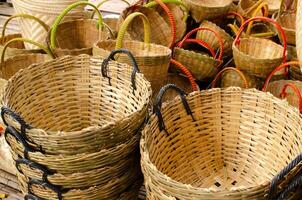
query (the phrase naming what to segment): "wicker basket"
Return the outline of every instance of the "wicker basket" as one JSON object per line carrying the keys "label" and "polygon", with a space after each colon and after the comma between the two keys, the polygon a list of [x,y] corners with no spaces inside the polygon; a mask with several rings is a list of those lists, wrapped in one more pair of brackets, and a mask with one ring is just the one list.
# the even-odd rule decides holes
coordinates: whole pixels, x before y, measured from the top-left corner
{"label": "wicker basket", "polygon": [[[7,42],[4,46],[2,51],[0,67],[1,75],[1,77],[7,80],[10,78],[17,72],[21,69],[23,69],[31,65],[31,64],[43,62],[51,59],[53,56],[50,50],[46,47],[28,39],[20,38],[16,38]],[[9,48],[9,46],[11,46],[16,43],[30,43],[34,45],[38,45],[39,49],[41,49],[46,53],[49,55],[38,53],[32,54],[26,53],[28,54],[18,54],[5,60],[4,61],[5,54]]]}
{"label": "wicker basket", "polygon": [[[187,27],[187,23],[186,22],[189,14],[189,10],[187,8],[183,3],[181,0],[163,0],[162,2],[166,4],[174,18],[176,26],[176,42],[180,41],[182,39],[186,32]],[[166,12],[162,9],[158,8],[156,8],[160,15],[166,22],[167,23],[171,23],[169,17]],[[144,7],[153,7],[157,5],[158,4],[156,1],[152,1],[147,4],[144,5]]]}
{"label": "wicker basket", "polygon": [[[210,79],[216,76],[217,73],[222,62],[222,57],[224,52],[223,41],[219,34],[215,31],[211,29],[207,28],[200,27],[200,28],[193,29],[193,30],[189,32],[179,44],[174,49],[174,51],[173,58],[177,61],[188,67],[188,68],[193,75],[196,79],[202,81]],[[217,37],[220,44],[220,53],[217,59],[215,55],[214,57],[209,57],[208,55],[197,52],[186,50],[182,48],[184,44],[192,34],[202,30],[205,30],[214,33],[216,37]],[[202,42],[206,44],[208,43]]]}
{"label": "wicker basket", "polygon": [[[141,163],[147,191],[147,199],[160,200],[176,199],[189,200],[196,199],[219,200],[223,199],[234,200],[265,200],[269,193],[269,200],[284,199],[283,189],[288,192],[302,178],[293,174],[301,168],[294,168],[301,160],[302,139],[301,134],[301,118],[298,110],[290,106],[286,102],[274,97],[268,93],[264,93],[254,89],[247,89],[243,90],[239,88],[215,89],[192,93],[186,96],[182,90],[173,85],[168,85],[162,89],[156,103],[155,112],[151,117],[149,123],[144,129],[140,144],[141,150]],[[163,95],[169,89],[176,89],[182,98],[177,98],[162,106],[161,100]],[[281,187],[285,176],[290,183]]]}
{"label": "wicker basket", "polygon": [[219,79],[221,78],[220,86],[221,88],[225,88],[233,86],[233,87],[250,88],[259,88],[259,80],[256,78],[252,76],[245,74],[239,70],[235,68],[231,67],[226,67],[228,68],[225,68],[218,73],[216,77],[212,82],[211,85],[213,89],[216,85]]}
{"label": "wicker basket", "polygon": [[302,81],[302,74],[299,66],[297,66],[293,65],[289,67],[289,77],[291,80],[295,80]]}
{"label": "wicker basket", "polygon": [[[43,21],[50,27],[52,26],[56,18],[67,6],[71,4],[80,1],[78,0],[50,0],[52,1],[46,0],[12,0],[15,11],[15,13],[19,14],[26,13],[34,16]],[[20,22],[22,36],[36,41],[42,44],[46,45],[47,34],[42,27],[41,28],[38,24],[26,19],[22,19]],[[69,14],[65,19],[67,20],[83,18],[85,13],[81,13],[85,7],[78,7],[74,12]],[[27,45],[26,48],[35,48],[35,46]]]}
{"label": "wicker basket", "polygon": [[[268,17],[269,13],[268,12],[268,6],[267,2],[264,1],[266,0],[240,0],[238,4],[238,7],[237,12],[243,16],[244,18],[248,19],[253,17],[260,16]],[[264,10],[262,9],[260,8],[264,8]]]}
{"label": "wicker basket", "polygon": [[229,10],[232,4],[232,0],[223,0],[225,1],[218,0],[200,0],[202,1],[194,0],[183,0],[184,3],[188,8],[194,20],[199,23],[203,20],[208,19],[213,19],[219,16],[226,14]]}
{"label": "wicker basket", "polygon": [[[93,44],[100,40],[104,39],[105,40],[109,38],[110,32],[105,27],[102,20],[102,16],[100,12],[97,7],[90,3],[80,1],[69,6],[59,15],[54,23],[50,35],[50,47],[56,57],[61,57],[67,55],[76,55],[85,54],[92,55],[92,48]],[[83,19],[64,22],[60,24],[61,21],[68,12],[77,7],[83,5],[88,5],[92,7],[99,12],[98,13],[99,21],[91,19]]]}
{"label": "wicker basket", "polygon": [[[141,71],[145,76],[151,83],[152,87],[153,95],[156,95],[160,89],[163,85],[168,73],[168,70],[171,57],[171,50],[167,47],[159,45],[150,44],[150,36],[151,28],[149,25],[147,17],[141,13],[136,12],[129,15],[122,25],[119,32],[117,40],[113,40],[101,41],[94,45],[93,51],[93,55],[103,57],[107,57],[110,52],[115,49],[123,48],[127,49],[133,53]],[[132,21],[135,17],[139,17],[143,20],[145,32],[144,37],[144,42],[135,41],[123,40],[124,35],[128,26]],[[116,58],[119,62],[126,63],[132,63],[128,58],[122,55]]]}
{"label": "wicker basket", "polygon": [[[269,74],[269,73],[283,62],[286,62],[286,51],[287,47],[286,42],[286,37],[283,30],[279,24],[273,20],[268,18],[260,17],[256,17],[246,21],[241,27],[232,47],[233,51],[234,60],[237,68],[244,72],[246,72],[252,75],[256,76],[260,78],[266,78]],[[260,21],[258,20],[264,21],[268,21],[275,25],[280,32],[282,33],[282,37],[284,42],[284,47],[281,46],[269,40],[261,38],[257,38],[251,37],[240,39],[241,34],[246,26],[251,22],[256,21]]]}
{"label": "wicker basket", "polygon": [[[7,19],[3,26],[2,32],[2,36],[0,39],[0,53],[2,53],[3,48],[6,43],[11,40],[17,38],[22,38],[22,35],[18,33],[19,34],[15,34],[5,35],[6,29],[11,20],[12,20],[16,18],[24,18],[28,19],[32,21],[36,21],[40,27],[41,26],[43,28],[44,32],[47,32],[49,28],[44,22],[37,18],[33,16],[26,14],[18,14],[13,16],[12,16]],[[6,54],[6,58],[8,58],[14,56],[18,54],[26,54],[37,53],[41,53],[41,49],[25,49],[25,44],[21,41],[19,41],[10,46],[7,50]]]}

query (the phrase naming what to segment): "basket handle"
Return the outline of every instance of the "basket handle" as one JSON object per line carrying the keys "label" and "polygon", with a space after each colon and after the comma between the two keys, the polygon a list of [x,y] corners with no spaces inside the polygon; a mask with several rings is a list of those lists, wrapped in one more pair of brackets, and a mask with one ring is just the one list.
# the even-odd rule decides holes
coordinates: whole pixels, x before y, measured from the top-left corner
{"label": "basket handle", "polygon": [[302,180],[302,176],[300,175],[296,177],[294,177],[287,187],[280,194],[276,194],[277,192],[277,186],[279,181],[281,180],[288,174],[301,162],[302,162],[302,154],[300,154],[291,162],[274,177],[271,183],[268,196],[268,200],[281,200],[285,198],[287,194],[298,186],[301,185]]}
{"label": "basket handle", "polygon": [[56,193],[57,193],[57,194],[59,200],[63,200],[63,195],[61,189],[59,187],[46,182],[44,182],[40,180],[34,179],[30,179],[28,183],[28,190],[31,194],[32,192],[32,186],[34,185],[38,185],[42,187],[50,190]]}
{"label": "basket handle", "polygon": [[177,47],[182,48],[185,43],[194,43],[198,44],[203,47],[210,51],[210,52],[212,56],[212,57],[216,59],[216,55],[214,49],[212,47],[211,48],[209,44],[201,40],[197,39],[186,39],[181,45],[180,42],[177,46]]}
{"label": "basket handle", "polygon": [[283,61],[285,64],[286,60],[286,49],[287,51],[286,37],[285,33],[282,27],[274,20],[269,18],[263,17],[255,17],[250,19],[249,19],[242,24],[244,25],[241,26],[235,39],[233,45],[239,45],[240,43],[240,37],[242,33],[245,28],[250,22],[259,21],[264,21],[272,23],[276,28],[280,31],[284,45],[283,43]]}
{"label": "basket handle", "polygon": [[[101,6],[107,2],[111,1],[109,0],[104,0],[102,1],[98,4],[96,6],[99,10]],[[119,0],[127,4],[128,8],[130,5],[130,3],[126,0]],[[91,18],[92,20],[96,12],[96,10],[93,10],[92,15],[91,13]]]}
{"label": "basket handle", "polygon": [[173,64],[185,74],[189,80],[192,87],[193,92],[194,91],[198,91],[198,87],[192,74],[186,67],[179,62],[173,59],[171,59],[171,63]]}
{"label": "basket handle", "polygon": [[131,81],[133,89],[133,92],[137,89],[135,80],[136,74],[140,72],[139,68],[134,56],[133,55],[129,50],[123,49],[116,49],[118,50],[113,50],[108,57],[109,58],[104,59],[103,63],[102,64],[101,70],[102,72],[102,76],[108,78],[110,82],[110,78],[108,75],[108,65],[110,60],[115,60],[114,56],[117,54],[126,54],[129,58],[132,63],[132,64],[134,68],[131,77]]}
{"label": "basket handle", "polygon": [[241,71],[236,68],[232,67],[228,67],[226,68],[225,68],[218,73],[213,81],[212,80],[211,86],[212,88],[216,87],[216,82],[217,84],[218,79],[220,79],[223,74],[227,71],[232,71],[232,70],[238,73],[242,79],[244,84],[244,87],[247,88],[248,88],[248,82],[245,76]]}
{"label": "basket handle", "polygon": [[286,96],[286,90],[289,88],[291,88],[297,96],[299,99],[299,110],[301,114],[302,112],[302,95],[298,87],[292,83],[289,83],[285,84],[281,92],[280,96],[281,98],[285,98]]}
{"label": "basket handle", "polygon": [[[257,16],[258,13],[262,10],[264,10],[263,16],[266,17],[268,17],[269,11],[268,4],[266,2],[262,2],[254,11],[252,15],[252,18]],[[247,27],[247,29],[246,34],[250,35],[253,25],[253,22],[250,22]]]}
{"label": "basket handle", "polygon": [[185,36],[181,42],[179,42],[178,46],[183,46],[183,44],[185,41],[186,40],[193,34],[201,30],[206,30],[211,32],[214,33],[217,38],[219,42],[220,48],[220,53],[217,60],[222,61],[222,57],[224,52],[224,46],[223,41],[220,35],[215,31],[209,28],[201,27],[198,28],[196,28],[191,31]]}
{"label": "basket handle", "polygon": [[186,93],[181,89],[174,84],[167,84],[166,86],[162,87],[160,91],[157,96],[156,101],[154,108],[154,111],[158,118],[159,123],[159,127],[160,131],[164,131],[163,130],[167,133],[168,133],[167,129],[166,129],[162,114],[161,113],[162,101],[164,94],[168,91],[166,90],[172,89],[176,91],[180,96],[182,103],[188,115],[192,115],[191,116],[194,122],[195,120],[193,114],[186,99]]}
{"label": "basket handle", "polygon": [[27,194],[24,196],[24,200],[41,200],[38,196],[31,194]]}
{"label": "basket handle", "polygon": [[245,21],[242,15],[236,12],[230,12],[225,15],[226,17],[231,16],[237,17],[241,20],[240,21],[241,26],[244,22]]}
{"label": "basket handle", "polygon": [[16,14],[16,15],[9,17],[5,22],[3,26],[2,33],[2,40],[5,36],[5,34],[8,23],[12,20],[16,18],[25,18],[34,20],[40,24],[46,31],[46,33],[49,29],[49,26],[43,22],[43,21],[36,17],[28,14]]}
{"label": "basket handle", "polygon": [[5,58],[5,54],[7,49],[11,44],[16,42],[21,41],[28,43],[29,43],[38,47],[41,49],[48,55],[52,58],[54,58],[53,54],[52,53],[47,47],[32,40],[24,38],[15,38],[13,39],[12,39],[5,44],[2,51],[1,56],[1,63],[3,63]]}
{"label": "basket handle", "polygon": [[75,3],[74,3],[67,7],[56,19],[51,30],[50,39],[50,47],[51,49],[55,49],[56,47],[56,35],[58,27],[62,20],[65,16],[67,14],[73,9],[81,5],[88,5],[92,7],[97,11],[99,19],[98,24],[98,29],[99,27],[103,28],[103,21],[101,13],[95,5],[91,3],[89,3],[85,1],[80,1]]}
{"label": "basket handle", "polygon": [[266,92],[268,85],[270,81],[275,73],[282,70],[283,69],[287,68],[291,65],[293,65],[300,66],[298,61],[289,61],[291,62],[284,63],[274,69],[269,75],[265,81],[264,85],[262,89],[263,92]]}
{"label": "basket handle", "polygon": [[125,34],[127,29],[130,24],[134,19],[134,18],[139,17],[142,19],[144,27],[144,42],[149,44],[150,43],[151,35],[151,28],[150,23],[147,17],[142,13],[138,12],[133,12],[135,13],[130,14],[121,25],[120,29],[118,33],[116,45],[115,49],[121,49],[124,37]]}
{"label": "basket handle", "polygon": [[[183,21],[186,21],[189,15],[189,10],[185,4],[180,0],[162,0],[162,2],[166,4],[170,3],[174,4],[179,5],[184,12],[185,13],[184,16]],[[152,1],[144,5],[144,7],[151,8],[157,5],[159,3],[156,1]]]}

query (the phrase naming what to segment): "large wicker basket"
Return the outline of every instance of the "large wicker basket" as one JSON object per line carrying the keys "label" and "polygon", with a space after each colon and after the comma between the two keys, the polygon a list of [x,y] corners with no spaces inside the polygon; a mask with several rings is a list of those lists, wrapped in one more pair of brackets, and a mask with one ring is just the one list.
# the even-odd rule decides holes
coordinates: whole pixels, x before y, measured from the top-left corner
{"label": "large wicker basket", "polygon": [[[155,112],[151,117],[148,124],[144,129],[140,144],[141,152],[141,164],[145,179],[148,199],[157,200],[174,200],[178,199],[187,200],[197,199],[218,200],[224,199],[233,200],[268,200],[284,199],[287,193],[301,183],[301,176],[295,175],[302,167],[295,168],[302,159],[301,153],[302,143],[301,125],[302,119],[298,110],[270,94],[253,89],[230,88],[224,89],[214,89],[192,93],[186,96],[182,90],[173,85],[168,85],[160,91],[155,108]],[[162,105],[161,101],[164,94],[168,89],[174,89],[180,93],[180,97]],[[301,189],[295,193],[301,195]]]}

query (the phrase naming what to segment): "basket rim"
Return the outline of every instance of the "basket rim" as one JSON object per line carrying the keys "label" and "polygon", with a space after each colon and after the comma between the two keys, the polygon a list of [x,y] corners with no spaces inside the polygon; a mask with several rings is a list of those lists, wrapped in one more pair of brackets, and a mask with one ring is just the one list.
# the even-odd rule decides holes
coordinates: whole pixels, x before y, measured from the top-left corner
{"label": "basket rim", "polygon": [[[141,112],[143,111],[145,106],[146,107],[149,103],[148,99],[149,101],[151,98],[151,85],[150,83],[145,77],[142,73],[137,73],[137,77],[141,77],[145,82],[148,90],[148,97],[145,98],[146,102],[137,108],[136,111],[126,115],[122,118],[119,120],[105,124],[101,126],[98,125],[85,127],[80,130],[74,131],[64,131],[58,130],[54,131],[46,130],[42,128],[37,127],[33,127],[29,130],[38,130],[53,136],[61,136],[65,134],[68,134],[69,136],[74,135],[78,135],[89,130],[89,131],[96,130],[102,130],[110,127],[113,128],[118,125],[118,124],[127,122],[132,116],[136,115],[136,113]],[[25,71],[30,71],[38,67],[43,63],[36,63],[24,69],[19,70],[14,76],[10,78],[5,86],[5,87],[1,101],[2,105],[5,106],[9,107],[8,105],[8,101],[9,101],[6,97],[5,93],[6,93],[10,85],[14,83],[12,82],[18,77]],[[45,62],[42,64],[60,63],[64,63],[64,60],[68,59],[79,60],[86,59],[90,62],[96,59],[100,60],[104,60],[102,58],[98,57],[92,57],[86,54],[82,54],[78,56],[72,56],[70,55],[64,56],[54,60],[50,60]],[[119,63],[121,65],[127,66],[131,66],[125,63]],[[118,62],[117,61],[111,61],[109,62],[118,63]],[[26,122],[30,124],[31,126],[30,122]]]}

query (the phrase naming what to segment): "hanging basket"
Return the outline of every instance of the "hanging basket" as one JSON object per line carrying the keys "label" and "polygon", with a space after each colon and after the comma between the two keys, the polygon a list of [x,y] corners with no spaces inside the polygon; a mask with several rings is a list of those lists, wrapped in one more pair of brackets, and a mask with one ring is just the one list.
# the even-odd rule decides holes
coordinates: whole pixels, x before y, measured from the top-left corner
{"label": "hanging basket", "polygon": [[231,67],[226,67],[228,68],[225,68],[218,73],[216,77],[212,82],[211,85],[214,89],[219,79],[221,78],[221,80],[220,87],[223,88],[231,87],[252,88],[259,88],[259,80],[249,75],[245,74],[239,70],[235,68]]}
{"label": "hanging basket", "polygon": [[[101,39],[108,39],[109,35],[110,35],[108,31],[104,26],[101,14],[97,7],[90,3],[80,1],[69,6],[58,16],[54,24],[50,33],[50,47],[56,57],[61,57],[67,55],[76,55],[85,54],[92,55],[92,45]],[[68,12],[77,7],[83,5],[88,5],[92,7],[97,10],[99,18],[98,21],[91,19],[85,19],[69,21],[61,23],[61,21]]]}
{"label": "hanging basket", "polygon": [[[50,0],[52,1],[46,0],[12,0],[14,8],[16,14],[22,14],[24,13],[32,15],[46,23],[50,27],[52,26],[55,20],[60,13],[69,5],[79,1],[80,0]],[[22,35],[24,38],[28,38],[44,45],[46,45],[47,32],[45,32],[44,28],[40,27],[37,23],[33,23],[31,20],[25,19],[21,19],[20,24]],[[68,21],[69,20],[77,19],[85,17],[85,13],[83,11],[85,7],[79,7],[73,11],[75,12],[69,14],[65,19]],[[35,48],[35,46],[27,45],[26,44],[26,48],[29,49]]]}
{"label": "hanging basket", "polygon": [[[200,27],[193,30],[189,32],[179,44],[174,49],[173,57],[175,60],[188,67],[189,70],[193,75],[196,79],[201,81],[210,79],[216,76],[217,73],[222,62],[222,58],[224,51],[223,41],[219,34],[215,31],[211,29],[207,28]],[[213,58],[205,54],[188,50],[182,49],[183,45],[187,42],[191,35],[202,30],[206,30],[211,32],[214,33],[219,42],[220,46],[219,52],[221,53],[219,55],[216,59],[216,55],[212,53]],[[199,44],[208,46],[205,48],[209,49],[209,45],[206,43],[200,40],[195,40],[194,43],[196,42]]]}
{"label": "hanging basket", "polygon": [[[53,58],[53,56],[50,50],[46,47],[28,39],[22,38],[16,38],[7,42],[4,46],[2,50],[1,61],[0,65],[1,77],[7,80],[9,79],[16,73],[21,69],[22,69],[26,68],[32,64],[37,63],[44,62]],[[41,49],[48,54],[42,54],[38,53],[32,54],[26,53],[28,54],[18,54],[5,60],[4,61],[5,55],[5,54],[9,48],[9,46],[11,46],[16,43],[32,43],[30,44],[36,45]]]}
{"label": "hanging basket", "polygon": [[[270,73],[274,69],[278,66],[283,62],[286,62],[286,48],[287,50],[286,41],[286,37],[283,30],[279,24],[273,20],[268,18],[260,17],[256,17],[246,21],[241,27],[233,44],[233,54],[236,67],[242,71],[261,78],[266,78]],[[245,27],[251,22],[260,20],[261,21],[267,21],[272,23],[282,33],[282,37],[284,42],[283,47],[271,41],[266,39],[250,37],[246,38],[240,38],[241,35]]]}
{"label": "hanging basket", "polygon": [[[42,27],[43,31],[46,32],[47,32],[49,28],[44,22],[37,18],[33,16],[26,14],[19,14],[12,16],[7,19],[3,26],[2,32],[2,36],[0,39],[0,52],[1,54],[6,43],[13,39],[18,38],[22,38],[22,36],[20,33],[14,34],[5,35],[6,29],[7,27],[10,22],[11,21],[16,18],[24,18],[28,19],[32,21],[36,21],[37,24]],[[16,42],[9,47],[7,49],[5,58],[13,57],[14,56],[20,54],[25,54],[40,53],[43,51],[40,49],[25,49],[25,44],[21,41],[17,41],[19,42]],[[34,46],[35,48],[37,47],[35,46]]]}
{"label": "hanging basket", "polygon": [[206,19],[213,19],[219,16],[223,15],[227,13],[231,7],[232,3],[232,0],[223,0],[225,1],[217,0],[200,0],[202,1],[194,0],[183,0],[184,3],[188,8],[191,13],[191,15],[196,22],[198,23]]}
{"label": "hanging basket", "polygon": [[[167,47],[159,45],[154,44],[150,44],[150,40],[151,28],[149,24],[149,21],[145,15],[141,13],[136,12],[129,15],[122,24],[118,35],[117,40],[112,40],[100,41],[94,45],[93,51],[93,55],[96,56],[107,57],[111,50],[123,48],[127,49],[132,52],[135,58],[142,73],[143,73],[147,80],[151,82],[152,90],[155,96],[163,85],[168,73],[169,64],[171,57],[171,50]],[[123,41],[124,35],[129,25],[135,17],[140,17],[143,21],[145,33],[144,34],[144,42],[135,41],[127,40]],[[127,57],[123,55],[116,57],[117,61],[124,63],[132,63]]]}
{"label": "hanging basket", "polygon": [[[284,199],[288,192],[301,182],[301,176],[294,175],[300,168],[295,168],[302,159],[301,152],[302,145],[301,124],[302,120],[298,111],[281,100],[268,93],[264,93],[254,89],[242,89],[238,88],[216,89],[192,93],[186,96],[182,90],[173,85],[166,85],[160,92],[155,105],[155,112],[150,118],[148,125],[144,128],[140,144],[141,154],[141,162],[147,193],[147,199],[161,200],[166,199],[174,200],[179,199],[185,200],[198,199],[216,200],[227,199],[250,200],[255,199],[264,200],[268,199],[273,200]],[[162,97],[168,89],[174,89],[179,93],[181,98],[176,98],[168,103],[162,105]]]}

